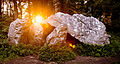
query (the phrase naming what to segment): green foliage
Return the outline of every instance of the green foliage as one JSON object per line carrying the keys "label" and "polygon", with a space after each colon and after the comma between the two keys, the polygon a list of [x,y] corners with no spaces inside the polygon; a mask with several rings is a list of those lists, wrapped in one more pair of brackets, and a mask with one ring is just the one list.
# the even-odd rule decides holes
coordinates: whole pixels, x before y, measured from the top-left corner
{"label": "green foliage", "polygon": [[77,54],[81,56],[88,56],[103,57],[115,56],[119,56],[120,54],[120,33],[119,33],[115,35],[112,34],[114,33],[110,33],[112,37],[111,38],[111,44],[103,46],[92,45],[82,44],[78,44],[74,50],[74,51],[73,53],[73,49],[68,46],[69,45],[64,44],[60,44],[52,45],[50,46],[46,45],[42,47],[37,46],[33,46],[29,44],[29,45],[20,44],[18,45],[10,45],[7,43],[1,43],[0,46],[0,61],[12,59],[11,58],[21,57],[34,54],[39,54],[39,59],[43,61],[48,61],[46,62],[52,61],[60,63],[63,61],[67,61],[70,60],[75,59],[76,55]]}
{"label": "green foliage", "polygon": [[0,61],[3,61],[8,60],[12,58],[21,57],[31,55],[39,52],[39,47],[34,46],[30,45],[25,45],[21,44],[17,45],[10,45],[7,43],[3,43],[1,44],[0,45]]}
{"label": "green foliage", "polygon": [[[102,57],[116,56],[119,56],[120,54],[120,39],[119,41],[120,37],[120,36],[118,36],[111,34],[112,38],[111,36],[111,44],[103,46],[92,45],[82,44],[78,44],[75,50],[76,53],[81,56],[89,56]],[[118,35],[118,34],[117,33],[117,35]]]}
{"label": "green foliage", "polygon": [[120,62],[114,62],[111,64],[120,64]]}
{"label": "green foliage", "polygon": [[75,54],[70,47],[65,46],[67,45],[56,44],[58,45],[47,46],[47,45],[42,47],[40,50],[39,56],[40,60],[50,62],[48,61],[53,61],[59,63],[63,62],[61,61],[66,61],[70,60],[75,59],[76,55]]}
{"label": "green foliage", "polygon": [[42,48],[38,46],[34,46],[29,44],[29,45],[20,44],[16,45],[10,45],[7,43],[4,43],[0,44],[0,61],[5,61],[13,58],[22,57],[35,54],[39,54],[40,60],[49,62],[50,61],[54,61],[59,63],[63,61],[67,61],[70,60],[75,59],[76,55],[75,54],[70,47],[63,45],[61,46],[60,44],[49,46],[43,46]]}
{"label": "green foliage", "polygon": [[3,43],[5,44],[0,44],[0,48],[1,46],[0,51],[0,61],[5,60],[7,60],[11,58],[17,57],[18,56],[14,53],[12,52],[16,50],[14,48],[16,47],[13,46],[8,46],[10,45]]}
{"label": "green foliage", "polygon": [[12,21],[12,19],[11,18],[7,16],[2,16],[4,17],[0,18],[0,42],[1,42],[5,43],[7,40],[6,41],[7,37],[9,26]]}
{"label": "green foliage", "polygon": [[[70,6],[68,8],[68,12],[69,10],[68,14],[70,11],[70,15],[72,12],[72,14],[77,13],[83,13],[81,14],[86,13],[85,15],[90,14],[95,15],[91,12],[94,12],[96,15],[95,11],[98,10],[98,9],[101,5],[103,1],[104,0],[86,0],[87,2],[88,3],[83,3],[86,1],[82,0],[69,0],[69,4]],[[92,10],[89,9],[91,6]],[[99,10],[100,10],[100,9],[99,8]]]}

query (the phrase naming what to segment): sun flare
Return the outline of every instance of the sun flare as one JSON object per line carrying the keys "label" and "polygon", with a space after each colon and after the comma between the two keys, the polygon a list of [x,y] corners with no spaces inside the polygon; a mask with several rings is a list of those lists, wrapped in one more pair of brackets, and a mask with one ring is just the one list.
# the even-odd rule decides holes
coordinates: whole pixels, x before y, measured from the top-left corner
{"label": "sun flare", "polygon": [[42,23],[43,19],[42,16],[39,15],[35,17],[35,21],[38,23]]}

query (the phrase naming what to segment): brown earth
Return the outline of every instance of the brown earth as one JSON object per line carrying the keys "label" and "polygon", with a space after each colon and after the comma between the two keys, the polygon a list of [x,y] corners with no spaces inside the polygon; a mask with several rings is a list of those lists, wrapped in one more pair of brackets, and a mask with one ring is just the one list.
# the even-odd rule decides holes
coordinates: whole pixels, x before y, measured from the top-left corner
{"label": "brown earth", "polygon": [[[64,64],[112,64],[114,62],[120,62],[120,58],[118,57],[87,57],[83,56],[79,56],[74,60],[69,61],[61,63]],[[33,55],[35,56],[28,56],[19,58],[13,59],[12,60],[0,63],[1,64],[58,64],[54,62],[44,62],[39,60],[37,56],[38,55]]]}

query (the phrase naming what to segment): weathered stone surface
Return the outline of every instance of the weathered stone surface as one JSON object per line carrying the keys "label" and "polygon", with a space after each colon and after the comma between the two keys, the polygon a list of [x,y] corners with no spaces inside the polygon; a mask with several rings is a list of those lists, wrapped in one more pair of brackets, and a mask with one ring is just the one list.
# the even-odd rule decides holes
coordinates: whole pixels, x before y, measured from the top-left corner
{"label": "weathered stone surface", "polygon": [[79,40],[79,41],[84,43],[91,44],[103,45],[111,43],[109,41],[109,39],[110,35],[107,34],[105,30],[106,30],[106,28],[104,24],[95,18],[93,17],[87,17],[81,14],[75,14],[72,16],[68,14],[64,14],[64,13],[59,12],[54,15],[50,16],[47,20],[48,23],[52,26],[56,27],[61,24],[67,25],[68,33],[72,36]]}
{"label": "weathered stone surface", "polygon": [[[28,20],[26,19],[21,19],[23,20],[18,19],[14,21],[10,24],[8,35],[8,41],[12,43],[18,44],[18,42],[31,43],[36,43],[34,44],[39,43],[44,44],[45,42],[45,38],[46,40],[46,42],[50,44],[61,43],[62,43],[66,42],[67,34],[68,33],[72,36],[77,39],[81,42],[89,44],[93,44],[102,45],[108,44],[110,43],[109,40],[110,35],[107,34],[105,30],[106,30],[106,28],[104,24],[95,18],[93,17],[87,17],[81,14],[75,14],[71,16],[71,15],[58,12],[54,15],[50,16],[49,18],[45,20],[43,24],[39,24],[35,23],[29,25]],[[56,27],[55,29],[53,28]]]}
{"label": "weathered stone surface", "polygon": [[[40,24],[34,23],[36,24],[32,24],[30,27],[28,37],[32,37],[34,39],[29,39],[30,44],[31,43],[43,45],[45,41],[43,38],[43,28]],[[33,34],[32,35],[32,33],[33,33]],[[29,36],[30,35],[32,36]]]}
{"label": "weathered stone surface", "polygon": [[51,44],[61,43],[65,43],[66,42],[67,34],[67,27],[64,25],[62,24],[58,26],[47,36],[46,41],[46,43]]}
{"label": "weathered stone surface", "polygon": [[30,24],[30,22],[26,19],[24,20],[18,19],[14,21],[10,24],[8,35],[8,40],[9,42],[14,44],[23,43],[28,44],[28,43],[43,44],[44,41],[43,36],[43,29],[41,25],[36,23]]}
{"label": "weathered stone surface", "polygon": [[19,39],[21,36],[21,29],[24,24],[25,24],[26,20],[27,19],[19,20],[21,19],[17,19],[11,23],[9,29],[8,36],[8,40],[11,44],[12,43],[18,44]]}

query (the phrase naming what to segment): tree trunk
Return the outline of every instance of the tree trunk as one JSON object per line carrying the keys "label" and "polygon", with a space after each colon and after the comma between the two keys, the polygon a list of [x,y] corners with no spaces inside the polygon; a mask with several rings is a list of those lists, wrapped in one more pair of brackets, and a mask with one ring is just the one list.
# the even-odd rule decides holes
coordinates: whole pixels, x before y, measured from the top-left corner
{"label": "tree trunk", "polygon": [[55,10],[54,5],[52,0],[49,2],[51,13],[52,14],[56,13],[55,12]]}
{"label": "tree trunk", "polygon": [[2,14],[4,14],[4,0],[3,1],[3,10]]}
{"label": "tree trunk", "polygon": [[64,7],[63,12],[65,13],[69,13],[68,9],[70,5],[69,6],[69,1],[71,0],[64,0],[64,1],[63,5],[64,3],[63,7],[64,5],[63,9]]}
{"label": "tree trunk", "polygon": [[8,2],[6,2],[7,6],[7,14],[9,17],[9,6]]}
{"label": "tree trunk", "polygon": [[28,9],[29,7],[28,11],[29,15],[29,19],[31,19],[31,9],[30,2],[32,1],[28,0]]}
{"label": "tree trunk", "polygon": [[10,18],[12,15],[12,10],[11,1],[9,1],[10,7]]}
{"label": "tree trunk", "polygon": [[1,8],[2,10],[1,4],[2,6],[2,0],[0,0],[0,16],[2,13]]}
{"label": "tree trunk", "polygon": [[21,0],[19,0],[19,5],[20,13],[20,17],[22,20],[22,9],[21,4]]}
{"label": "tree trunk", "polygon": [[14,6],[14,19],[15,21],[18,17],[18,13],[17,4],[17,0],[13,0]]}
{"label": "tree trunk", "polygon": [[53,0],[54,7],[55,9],[55,13],[58,12],[63,12],[63,8],[64,10],[63,6],[64,8],[63,3],[64,3],[63,0]]}

